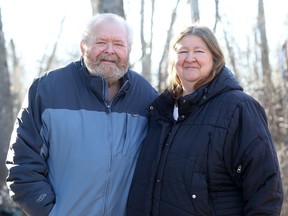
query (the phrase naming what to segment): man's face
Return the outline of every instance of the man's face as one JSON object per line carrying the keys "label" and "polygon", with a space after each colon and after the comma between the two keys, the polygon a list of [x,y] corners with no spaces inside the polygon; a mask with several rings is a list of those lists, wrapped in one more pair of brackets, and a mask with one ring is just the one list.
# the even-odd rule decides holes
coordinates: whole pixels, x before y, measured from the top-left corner
{"label": "man's face", "polygon": [[94,28],[90,36],[89,41],[81,41],[81,49],[84,61],[90,73],[90,74],[103,77],[109,81],[114,82],[121,78],[127,71],[129,64],[129,46],[127,41],[128,33],[126,29],[123,25],[116,22],[99,22]]}

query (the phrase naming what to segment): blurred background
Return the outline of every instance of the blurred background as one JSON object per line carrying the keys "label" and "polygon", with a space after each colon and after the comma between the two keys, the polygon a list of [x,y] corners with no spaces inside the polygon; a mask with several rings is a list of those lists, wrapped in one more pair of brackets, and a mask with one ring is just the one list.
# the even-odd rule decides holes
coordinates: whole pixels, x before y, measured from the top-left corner
{"label": "blurred background", "polygon": [[33,79],[45,72],[65,65],[80,58],[80,33],[86,20],[99,12],[113,12],[126,18],[134,30],[134,42],[130,59],[130,67],[145,76],[160,93],[164,90],[167,73],[168,49],[175,33],[184,27],[194,22],[199,22],[208,26],[214,31],[224,51],[227,65],[234,73],[246,91],[260,102],[265,109],[268,117],[270,129],[275,142],[282,174],[285,193],[285,198],[281,216],[288,215],[288,79],[288,11],[286,0],[149,0],[60,0],[0,0],[0,216],[10,215],[17,216],[24,215],[10,199],[7,190],[5,180],[7,173],[5,162],[11,133],[15,119],[27,90]]}

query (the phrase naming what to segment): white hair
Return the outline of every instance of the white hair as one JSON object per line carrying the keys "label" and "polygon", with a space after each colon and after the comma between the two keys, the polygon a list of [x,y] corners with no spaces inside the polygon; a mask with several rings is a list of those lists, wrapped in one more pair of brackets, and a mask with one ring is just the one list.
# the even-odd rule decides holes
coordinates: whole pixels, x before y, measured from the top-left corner
{"label": "white hair", "polygon": [[133,31],[131,27],[124,18],[118,15],[111,13],[101,13],[103,14],[98,14],[94,16],[90,19],[89,20],[86,25],[83,32],[82,31],[82,35],[81,39],[85,41],[87,41],[90,39],[91,33],[91,32],[95,26],[96,25],[101,22],[106,21],[108,21],[117,22],[121,24],[126,28],[127,32],[127,39],[129,50],[131,50],[131,48],[133,41]]}

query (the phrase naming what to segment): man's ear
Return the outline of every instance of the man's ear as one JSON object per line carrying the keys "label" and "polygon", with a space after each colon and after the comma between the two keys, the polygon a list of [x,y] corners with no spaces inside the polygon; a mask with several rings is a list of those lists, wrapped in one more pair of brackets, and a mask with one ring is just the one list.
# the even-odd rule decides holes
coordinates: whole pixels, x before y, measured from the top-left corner
{"label": "man's ear", "polygon": [[80,45],[80,49],[83,56],[84,54],[86,49],[84,48],[87,46],[85,41],[83,40],[81,40]]}

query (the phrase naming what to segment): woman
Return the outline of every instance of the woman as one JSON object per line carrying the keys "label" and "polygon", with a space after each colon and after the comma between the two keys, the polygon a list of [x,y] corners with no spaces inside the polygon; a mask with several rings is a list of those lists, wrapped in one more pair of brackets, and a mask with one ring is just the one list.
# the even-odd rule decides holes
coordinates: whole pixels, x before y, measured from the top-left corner
{"label": "woman", "polygon": [[152,215],[156,216],[221,215],[280,215],[283,198],[283,194],[278,161],[272,138],[268,129],[266,115],[263,109],[255,99],[245,93],[233,75],[225,65],[224,56],[214,35],[208,27],[196,25],[184,29],[176,39],[172,51],[174,53],[171,70],[168,79],[168,87],[152,104],[150,108],[150,120],[148,133],[143,143],[130,191],[128,202],[128,216]]}

